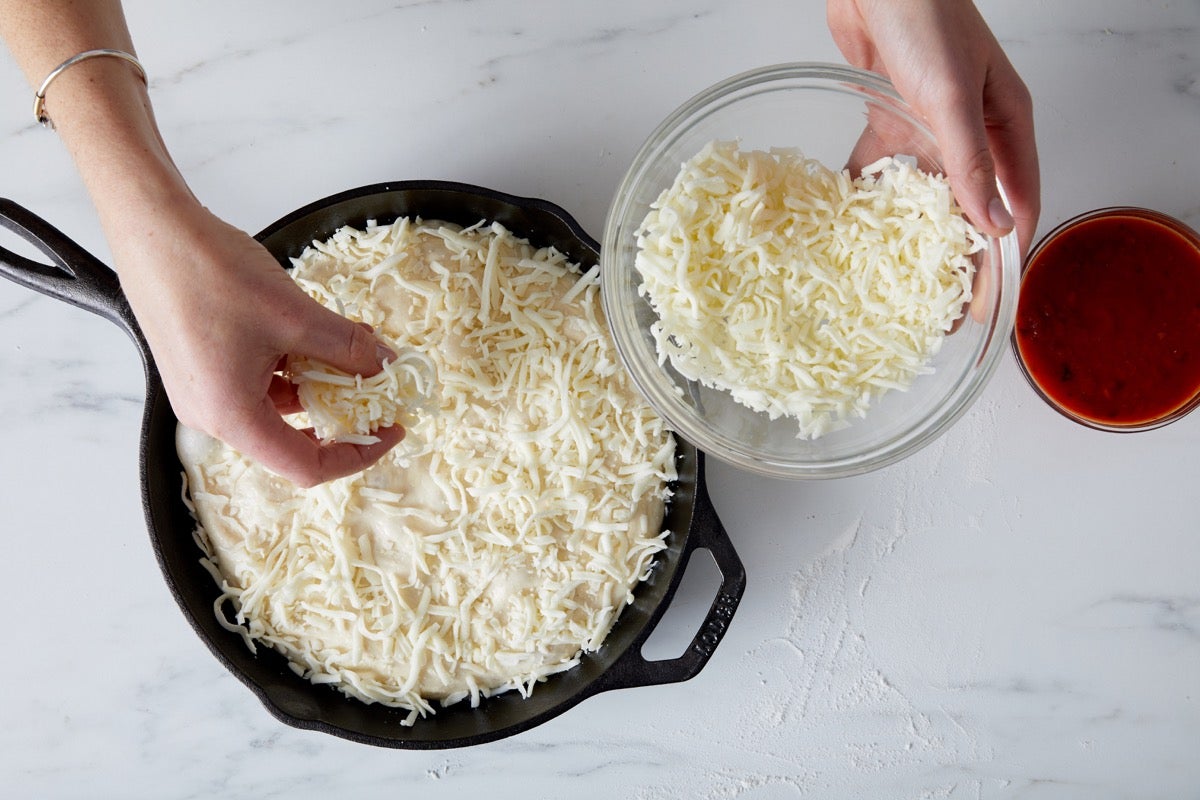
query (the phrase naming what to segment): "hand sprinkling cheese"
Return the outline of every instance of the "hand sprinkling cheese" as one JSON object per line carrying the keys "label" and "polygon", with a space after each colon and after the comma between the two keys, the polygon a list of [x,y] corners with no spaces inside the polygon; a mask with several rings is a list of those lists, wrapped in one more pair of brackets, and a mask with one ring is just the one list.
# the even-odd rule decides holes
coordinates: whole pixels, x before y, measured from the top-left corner
{"label": "hand sprinkling cheese", "polygon": [[799,437],[816,438],[866,414],[873,400],[889,390],[905,390],[918,375],[932,370],[928,363],[971,297],[973,254],[987,246],[984,238],[965,220],[944,177],[925,174],[901,159],[884,158],[864,168],[860,177],[831,170],[795,150],[741,151],[736,142],[713,142],[685,164],[672,186],[660,195],[638,231],[636,266],[644,280],[639,289],[660,317],[651,329],[660,357],[688,379],[730,392],[734,399],[754,410],[797,419]]}
{"label": "hand sprinkling cheese", "polygon": [[370,469],[306,490],[280,479],[226,445],[181,425],[178,442],[204,564],[219,585],[218,621],[255,647],[265,645],[284,653],[295,672],[361,700],[409,710],[405,725],[434,712],[437,703],[471,702],[509,690],[528,696],[549,675],[570,669],[602,643],[668,543],[663,524],[670,483],[676,478],[674,438],[636,389],[616,354],[599,301],[598,267],[578,268],[554,247],[538,248],[496,223],[469,226],[401,217],[390,224],[340,229],[328,240],[315,242],[293,261],[292,279],[329,309],[370,326],[398,357],[375,379],[341,375],[314,363],[293,363],[299,393],[314,392],[322,403],[306,402],[318,431],[362,430],[363,421],[377,421],[394,393],[398,412],[437,376],[433,413],[420,413],[403,441]]}
{"label": "hand sprinkling cheese", "polygon": [[385,361],[382,370],[374,376],[350,375],[318,361],[302,357],[289,360],[288,370],[300,401],[318,438],[324,441],[370,444],[380,440],[372,432],[398,424],[411,428],[420,413],[430,412],[435,408],[436,370],[429,357],[413,349],[393,347],[396,357]]}

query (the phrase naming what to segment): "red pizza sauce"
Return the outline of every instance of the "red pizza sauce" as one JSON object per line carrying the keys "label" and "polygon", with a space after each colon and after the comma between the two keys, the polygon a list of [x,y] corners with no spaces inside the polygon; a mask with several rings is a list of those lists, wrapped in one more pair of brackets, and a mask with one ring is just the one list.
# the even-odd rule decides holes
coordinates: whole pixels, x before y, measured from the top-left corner
{"label": "red pizza sauce", "polygon": [[1155,427],[1182,416],[1200,401],[1200,236],[1179,221],[1152,211],[1130,208],[1096,210],[1063,224],[1040,242],[1027,260],[1020,291],[1014,339],[1019,362],[1036,389],[1064,414],[1085,424],[1109,430],[1139,430]]}

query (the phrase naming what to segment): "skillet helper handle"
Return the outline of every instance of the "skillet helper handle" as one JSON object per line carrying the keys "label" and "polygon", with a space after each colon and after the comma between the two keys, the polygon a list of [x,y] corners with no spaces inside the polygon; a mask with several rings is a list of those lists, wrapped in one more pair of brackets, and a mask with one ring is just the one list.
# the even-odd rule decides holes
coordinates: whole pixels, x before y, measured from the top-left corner
{"label": "skillet helper handle", "polygon": [[654,629],[647,630],[606,674],[608,681],[600,690],[664,684],[686,681],[698,674],[709,661],[726,632],[746,587],[746,571],[713,506],[705,484],[702,464],[698,471],[692,517],[693,522],[680,570],[685,574],[692,555],[699,549],[706,549],[711,553],[721,574],[721,582],[716,595],[699,629],[682,655],[672,659],[651,661],[642,657],[641,650]]}
{"label": "skillet helper handle", "polygon": [[22,256],[0,246],[0,274],[21,285],[89,311],[115,323],[132,337],[145,358],[149,352],[143,336],[114,271],[45,220],[11,200],[0,198],[0,225],[32,245],[49,258],[51,264],[44,264]]}

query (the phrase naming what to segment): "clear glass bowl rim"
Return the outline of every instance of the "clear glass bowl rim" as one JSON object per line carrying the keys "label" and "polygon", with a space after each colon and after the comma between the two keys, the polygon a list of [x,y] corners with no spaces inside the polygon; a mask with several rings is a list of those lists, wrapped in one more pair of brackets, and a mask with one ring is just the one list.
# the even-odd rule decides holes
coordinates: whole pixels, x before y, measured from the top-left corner
{"label": "clear glass bowl rim", "polygon": [[[926,124],[906,104],[889,80],[882,75],[850,66],[818,62],[790,62],[751,69],[728,78],[700,91],[671,112],[653,131],[635,155],[614,196],[607,215],[601,247],[601,296],[619,355],[644,397],[678,434],[703,451],[729,464],[770,477],[789,479],[820,479],[845,477],[866,473],[896,462],[923,448],[943,433],[969,409],[994,374],[1006,349],[1002,343],[1010,336],[1015,318],[1020,256],[1015,231],[993,241],[1001,257],[1001,275],[997,287],[998,301],[991,310],[980,359],[956,381],[939,412],[918,422],[883,446],[839,458],[822,461],[792,461],[770,458],[746,448],[733,447],[714,436],[687,414],[674,413],[667,387],[657,385],[661,380],[658,365],[641,363],[624,340],[625,328],[613,321],[623,316],[622,299],[612,285],[620,275],[618,231],[625,207],[658,152],[680,134],[697,115],[729,95],[755,87],[791,81],[826,82],[833,86],[865,90],[871,100],[887,104],[930,140],[936,140]],[[996,184],[1006,205],[1008,198],[1000,181]]]}

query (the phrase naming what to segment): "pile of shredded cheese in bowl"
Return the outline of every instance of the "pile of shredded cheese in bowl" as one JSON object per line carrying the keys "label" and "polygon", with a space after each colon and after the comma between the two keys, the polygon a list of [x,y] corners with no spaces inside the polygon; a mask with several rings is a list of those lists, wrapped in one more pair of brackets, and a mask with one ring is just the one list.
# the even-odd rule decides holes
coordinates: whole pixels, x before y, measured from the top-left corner
{"label": "pile of shredded cheese in bowl", "polygon": [[599,304],[597,268],[582,274],[557,250],[536,248],[497,224],[461,226],[403,218],[390,225],[344,228],[295,259],[292,275],[313,297],[372,328],[414,367],[414,382],[429,376],[416,366],[429,362],[438,382],[433,408],[412,418],[405,442],[364,472],[307,490],[297,488],[211,438],[181,426],[177,438],[205,563],[221,588],[216,611],[224,626],[284,654],[296,672],[359,699],[409,710],[408,725],[442,705],[514,689],[527,696],[540,679],[578,664],[581,654],[598,648],[665,544],[662,526],[670,482],[676,479],[673,436],[636,392],[616,356]]}
{"label": "pile of shredded cheese in bowl", "polygon": [[965,219],[942,176],[926,174],[901,159],[885,158],[864,168],[858,177],[832,170],[794,150],[742,151],[736,141],[712,142],[684,165],[672,185],[661,193],[639,228],[635,265],[644,282],[638,287],[659,317],[651,329],[662,364],[667,360],[686,379],[729,392],[736,401],[773,419],[786,416],[796,419],[799,437],[816,438],[865,415],[873,400],[889,390],[904,390],[923,372],[971,298],[973,257],[987,242]]}

